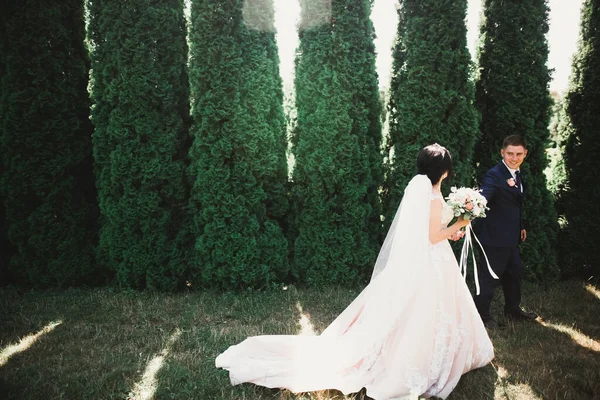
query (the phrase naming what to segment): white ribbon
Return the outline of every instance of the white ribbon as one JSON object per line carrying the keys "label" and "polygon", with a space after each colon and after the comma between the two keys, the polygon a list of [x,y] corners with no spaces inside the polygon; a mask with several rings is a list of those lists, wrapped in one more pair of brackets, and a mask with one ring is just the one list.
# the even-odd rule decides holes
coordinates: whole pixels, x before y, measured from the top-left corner
{"label": "white ribbon", "polygon": [[470,224],[466,226],[465,232],[466,230],[465,239],[461,252],[459,267],[464,278],[466,281],[467,269],[467,262],[468,260],[469,246],[472,250],[472,254],[474,269],[474,275],[476,287],[476,294],[479,295],[480,294],[480,290],[477,267],[475,257],[475,253],[473,247],[471,236],[476,240],[480,247],[485,259],[489,271],[492,277],[496,279],[500,279],[498,277],[491,268],[489,261],[483,247],[478,239],[475,234]]}

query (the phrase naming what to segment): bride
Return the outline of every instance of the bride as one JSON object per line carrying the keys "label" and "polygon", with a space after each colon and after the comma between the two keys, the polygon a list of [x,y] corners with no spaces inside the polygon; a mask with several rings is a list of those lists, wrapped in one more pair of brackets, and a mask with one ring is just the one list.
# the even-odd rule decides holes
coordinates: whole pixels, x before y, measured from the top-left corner
{"label": "bride", "polygon": [[216,367],[228,370],[232,385],[248,382],[271,388],[286,388],[293,392],[301,392],[336,389],[346,394],[357,392],[365,387],[367,396],[376,399],[395,399],[437,396],[446,399],[464,373],[487,364],[494,358],[493,347],[467,288],[447,238],[457,240],[463,235],[460,229],[470,223],[460,217],[454,224],[446,226],[453,218],[452,210],[444,201],[440,189],[441,182],[452,173],[452,161],[448,150],[435,143],[422,149],[417,158],[418,174],[409,183],[377,259],[371,281],[357,297],[319,336],[274,335],[250,337],[239,344],[230,347],[216,358]]}

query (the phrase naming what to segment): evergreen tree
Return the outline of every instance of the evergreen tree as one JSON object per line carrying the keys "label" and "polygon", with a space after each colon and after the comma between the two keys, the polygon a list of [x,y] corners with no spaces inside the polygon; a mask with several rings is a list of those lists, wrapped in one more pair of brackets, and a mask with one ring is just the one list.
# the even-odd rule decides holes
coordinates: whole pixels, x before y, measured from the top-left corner
{"label": "evergreen tree", "polygon": [[485,0],[484,5],[484,18],[481,28],[483,42],[479,55],[479,75],[476,87],[476,102],[482,116],[481,127],[482,136],[475,153],[479,176],[501,159],[500,151],[504,137],[513,134],[518,134],[524,137],[528,144],[528,156],[521,168],[527,187],[524,215],[528,236],[523,245],[523,260],[531,278],[549,278],[556,275],[557,269],[555,248],[558,225],[552,197],[547,187],[544,171],[547,165],[546,148],[549,135],[549,114],[552,103],[548,90],[550,75],[547,65],[548,45],[545,36],[548,30],[548,8],[545,0],[517,1]]}
{"label": "evergreen tree", "polygon": [[471,61],[467,46],[465,21],[467,1],[433,0],[420,1],[414,0],[401,0],[398,12],[399,19],[396,43],[393,50],[393,64],[389,108],[390,125],[389,130],[387,179],[384,193],[385,215],[385,226],[387,231],[401,200],[405,186],[416,173],[416,159],[421,147],[437,142],[447,148],[453,156],[455,176],[451,181],[453,185],[473,185],[472,168],[473,147],[478,135],[478,115],[474,105],[474,85],[470,79]]}
{"label": "evergreen tree", "polygon": [[274,10],[272,0],[240,0],[216,3],[210,0],[191,0],[191,44],[190,79],[192,99],[192,126],[193,144],[191,148],[189,174],[192,186],[190,203],[193,214],[195,245],[192,258],[192,282],[200,285],[232,288],[239,287],[264,287],[271,282],[285,280],[288,275],[288,246],[281,225],[286,216],[288,207],[287,192],[286,129],[283,108],[283,95],[274,30]]}
{"label": "evergreen tree", "polygon": [[294,245],[294,258],[293,273],[296,278],[309,284],[346,283],[356,282],[370,273],[380,244],[381,220],[381,209],[378,191],[382,183],[381,133],[380,107],[373,42],[374,31],[370,18],[371,2],[346,0],[306,0],[301,3],[300,47],[296,63],[296,91],[297,123],[293,138],[293,153],[297,162],[293,173]]}
{"label": "evergreen tree", "polygon": [[559,206],[558,201],[561,192],[564,190],[566,182],[566,173],[564,156],[566,139],[568,135],[566,132],[570,131],[569,121],[566,115],[566,107],[565,98],[557,92],[551,92],[551,96],[553,103],[551,110],[551,118],[549,127],[550,137],[547,150],[548,160],[548,164],[545,172],[548,178],[547,184],[548,188],[552,194],[558,211]]}
{"label": "evergreen tree", "polygon": [[7,233],[7,229],[6,218],[5,216],[3,202],[0,205],[0,246],[2,246],[2,251],[0,254],[0,287],[13,283],[15,282],[10,273],[9,268],[10,259],[15,252],[15,248],[8,239]]}
{"label": "evergreen tree", "polygon": [[90,23],[89,31],[92,54],[92,120],[95,126],[93,150],[99,199],[102,216],[100,235],[99,258],[115,271],[119,283],[126,287],[171,290],[181,284],[185,274],[186,258],[184,252],[187,194],[184,178],[187,147],[187,127],[189,116],[189,85],[186,69],[187,57],[186,30],[183,0],[134,0],[125,2],[94,0],[89,2]]}
{"label": "evergreen tree", "polygon": [[598,228],[600,224],[600,216],[594,207],[600,197],[600,190],[594,180],[600,173],[600,162],[598,158],[600,151],[600,70],[600,0],[586,0],[583,4],[581,14],[581,30],[578,50],[573,59],[571,80],[566,99],[564,124],[560,130],[561,136],[565,141],[564,145],[565,167],[567,175],[566,184],[562,189],[557,207],[559,212],[565,219],[565,224],[560,236],[559,246],[560,264],[562,272],[569,276],[576,275],[586,277],[600,274],[600,257],[595,247],[600,239]]}
{"label": "evergreen tree", "polygon": [[[14,247],[8,239],[8,227],[6,221],[3,191],[0,187],[0,248],[2,248],[2,252],[0,252],[0,287],[8,284],[11,280],[9,269],[9,263],[11,258],[15,251]],[[8,36],[6,30],[7,24],[7,13],[3,11],[0,15],[0,106],[1,108],[4,100],[2,97],[8,93],[4,88],[5,81],[1,77],[5,75],[6,63],[1,60],[5,60],[8,42],[4,39]],[[0,182],[1,182],[4,169],[4,164],[0,161]],[[2,0],[0,3],[0,9],[4,10],[8,0]],[[0,138],[2,134],[2,125],[0,125]]]}
{"label": "evergreen tree", "polygon": [[50,1],[5,2],[2,13],[2,78],[0,100],[0,151],[2,158],[0,193],[4,208],[7,236],[15,251],[10,261],[10,271],[16,282],[38,286],[57,286],[74,285],[92,282],[95,276],[93,257],[94,231],[96,213],[91,166],[91,126],[89,122],[89,103],[86,90],[89,64],[84,44],[85,32],[83,6],[78,0]]}

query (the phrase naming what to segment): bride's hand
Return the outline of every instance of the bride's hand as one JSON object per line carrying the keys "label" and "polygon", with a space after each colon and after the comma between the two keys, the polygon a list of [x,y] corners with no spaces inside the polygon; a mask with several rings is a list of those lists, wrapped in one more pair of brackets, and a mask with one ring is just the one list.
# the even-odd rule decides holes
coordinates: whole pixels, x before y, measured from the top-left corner
{"label": "bride's hand", "polygon": [[470,224],[471,220],[465,220],[463,216],[464,215],[462,215],[457,218],[456,224],[460,226],[461,228],[466,226]]}
{"label": "bride's hand", "polygon": [[461,239],[465,235],[465,231],[460,230],[451,235],[450,240],[457,241]]}

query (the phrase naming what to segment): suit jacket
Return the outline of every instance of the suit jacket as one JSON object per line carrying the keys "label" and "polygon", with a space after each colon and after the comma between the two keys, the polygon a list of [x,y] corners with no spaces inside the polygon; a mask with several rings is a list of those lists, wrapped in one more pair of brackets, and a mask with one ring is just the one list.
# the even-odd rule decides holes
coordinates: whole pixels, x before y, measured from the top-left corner
{"label": "suit jacket", "polygon": [[486,218],[479,219],[474,227],[478,237],[483,245],[502,247],[518,246],[521,242],[520,233],[525,226],[522,215],[522,207],[526,189],[522,176],[521,177],[523,192],[516,186],[510,186],[508,182],[512,177],[511,173],[504,163],[500,162],[486,173],[481,183],[480,187],[482,194],[487,200],[489,209],[486,213]]}

